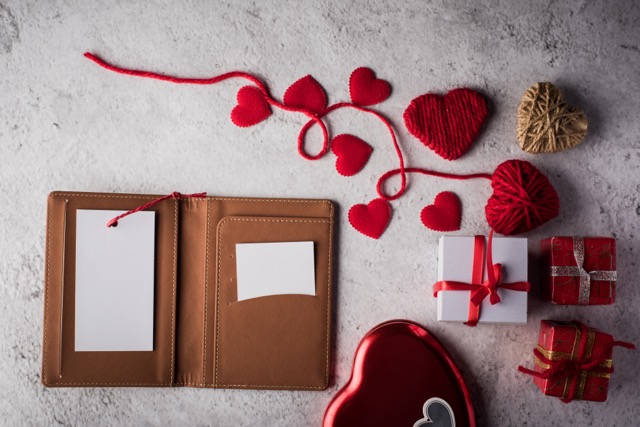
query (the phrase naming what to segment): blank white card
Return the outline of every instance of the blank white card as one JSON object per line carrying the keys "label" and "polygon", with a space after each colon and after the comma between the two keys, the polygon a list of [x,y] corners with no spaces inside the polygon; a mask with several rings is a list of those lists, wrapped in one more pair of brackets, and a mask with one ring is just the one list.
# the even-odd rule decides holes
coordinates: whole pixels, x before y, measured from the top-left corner
{"label": "blank white card", "polygon": [[155,211],[144,211],[135,213],[120,220],[117,227],[106,227],[107,221],[124,212],[108,210],[76,210],[76,282],[75,305],[75,351],[153,351],[155,224]]}
{"label": "blank white card", "polygon": [[272,295],[292,294],[315,295],[315,277],[314,242],[310,241],[303,242],[248,243],[236,244],[237,289],[238,301]]}

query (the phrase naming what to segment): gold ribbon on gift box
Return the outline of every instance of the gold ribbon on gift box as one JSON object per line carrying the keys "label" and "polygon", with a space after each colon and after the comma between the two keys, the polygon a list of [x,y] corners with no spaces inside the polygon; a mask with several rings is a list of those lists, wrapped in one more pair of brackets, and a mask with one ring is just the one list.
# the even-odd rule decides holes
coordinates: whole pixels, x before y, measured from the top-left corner
{"label": "gold ribbon on gift box", "polygon": [[617,272],[614,270],[598,270],[587,272],[584,268],[584,260],[585,256],[584,245],[584,238],[579,236],[573,236],[574,250],[574,255],[577,266],[552,266],[550,270],[551,277],[579,277],[579,290],[578,305],[588,305],[591,291],[591,281],[617,281]]}
{"label": "gold ribbon on gift box", "polygon": [[[543,371],[530,369],[518,365],[518,371],[543,380],[552,380],[559,385],[564,380],[564,389],[561,399],[565,404],[575,399],[583,399],[587,381],[589,377],[596,377],[608,379],[613,371],[611,356],[613,347],[618,346],[630,349],[636,349],[634,344],[622,341],[615,341],[611,335],[604,334],[597,347],[594,348],[597,331],[589,328],[581,322],[575,320],[570,322],[547,322],[556,327],[567,326],[572,326],[575,330],[573,346],[570,353],[548,350],[539,345],[534,349],[535,363]],[[545,387],[545,394],[549,388]]]}
{"label": "gold ribbon on gift box", "polygon": [[[560,360],[567,360],[574,361],[578,359],[578,343],[580,342],[583,332],[576,324],[570,323],[569,325],[575,328],[575,336],[573,348],[571,353],[556,351],[545,349],[540,345],[537,346],[538,351],[546,358],[553,361]],[[581,400],[583,396],[588,376],[607,378],[611,377],[610,373],[599,372],[595,371],[580,371],[575,398]],[[591,330],[586,331],[587,339],[585,353],[585,358],[590,358],[592,354],[595,341],[595,332]],[[565,381],[562,399],[567,399],[569,394],[570,377],[566,377]],[[546,363],[535,355],[535,364],[544,369],[550,369],[551,365]],[[612,368],[612,359],[607,359],[598,366],[605,368]]]}

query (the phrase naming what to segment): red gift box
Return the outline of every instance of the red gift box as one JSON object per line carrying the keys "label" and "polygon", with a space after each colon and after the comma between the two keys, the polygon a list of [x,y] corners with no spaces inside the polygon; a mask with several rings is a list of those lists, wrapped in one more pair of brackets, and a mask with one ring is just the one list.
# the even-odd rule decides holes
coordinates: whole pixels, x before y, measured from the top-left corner
{"label": "red gift box", "polygon": [[589,327],[577,321],[563,322],[548,320],[542,320],[537,348],[534,349],[535,363],[535,370],[530,370],[520,366],[519,371],[534,376],[533,381],[541,390],[544,394],[561,398],[565,403],[573,400],[606,401],[610,376],[613,371],[612,360],[612,351],[614,346],[622,346],[628,348],[636,348],[631,344],[614,340],[611,335]]}
{"label": "red gift box", "polygon": [[614,238],[606,237],[553,237],[541,241],[542,255],[546,270],[542,288],[542,298],[555,304],[574,305],[603,305],[615,303],[616,276],[616,242]]}

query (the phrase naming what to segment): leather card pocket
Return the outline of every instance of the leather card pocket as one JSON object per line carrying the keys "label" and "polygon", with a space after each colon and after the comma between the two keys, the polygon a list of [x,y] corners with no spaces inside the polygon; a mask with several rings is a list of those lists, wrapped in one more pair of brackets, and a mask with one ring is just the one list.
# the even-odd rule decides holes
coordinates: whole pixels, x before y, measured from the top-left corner
{"label": "leather card pocket", "polygon": [[[268,217],[250,217],[234,216],[221,219],[217,228],[217,254],[216,265],[208,267],[217,269],[216,292],[216,320],[214,366],[214,387],[289,389],[325,389],[328,384],[330,329],[332,261],[332,221],[326,218]],[[315,296],[290,294],[264,296],[238,301],[237,294],[236,243],[264,243],[269,242],[314,242]]]}

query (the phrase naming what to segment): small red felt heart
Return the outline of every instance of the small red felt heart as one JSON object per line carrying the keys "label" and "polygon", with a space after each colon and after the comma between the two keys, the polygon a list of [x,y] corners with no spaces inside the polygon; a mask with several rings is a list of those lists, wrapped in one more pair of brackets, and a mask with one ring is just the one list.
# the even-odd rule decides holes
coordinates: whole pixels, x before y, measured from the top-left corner
{"label": "small red felt heart", "polygon": [[373,105],[382,102],[388,98],[391,92],[391,88],[388,82],[381,79],[377,79],[374,71],[369,68],[361,67],[353,71],[350,77],[349,84],[350,96],[353,103],[363,106]]}
{"label": "small red felt heart", "polygon": [[288,106],[296,108],[303,108],[316,114],[320,114],[325,110],[327,103],[327,98],[323,88],[310,74],[293,83],[285,92],[283,99],[283,103]]}
{"label": "small red felt heart", "polygon": [[358,173],[366,164],[373,150],[371,146],[361,139],[355,136],[348,134],[341,134],[333,138],[331,145],[332,152],[337,156],[336,163],[336,169],[342,176],[352,176]]}
{"label": "small red felt heart", "polygon": [[423,208],[420,215],[422,223],[428,228],[435,231],[446,232],[456,231],[460,229],[461,215],[461,204],[459,199],[455,193],[451,192],[442,192],[435,196],[434,203]]}
{"label": "small red felt heart", "polygon": [[463,88],[452,90],[444,96],[436,94],[424,94],[414,99],[406,109],[403,116],[408,131],[443,159],[454,160],[465,154],[477,137],[488,115],[488,110],[485,98],[474,90]]}
{"label": "small red felt heart", "polygon": [[391,206],[385,199],[378,198],[371,201],[368,205],[358,204],[351,207],[348,214],[348,218],[350,223],[356,230],[365,235],[374,239],[378,239],[384,232],[391,218]]}
{"label": "small red felt heart", "polygon": [[271,110],[262,92],[257,88],[253,86],[244,86],[237,93],[237,104],[233,109],[231,113],[231,119],[234,124],[239,127],[248,127],[256,124],[268,118],[271,114]]}

